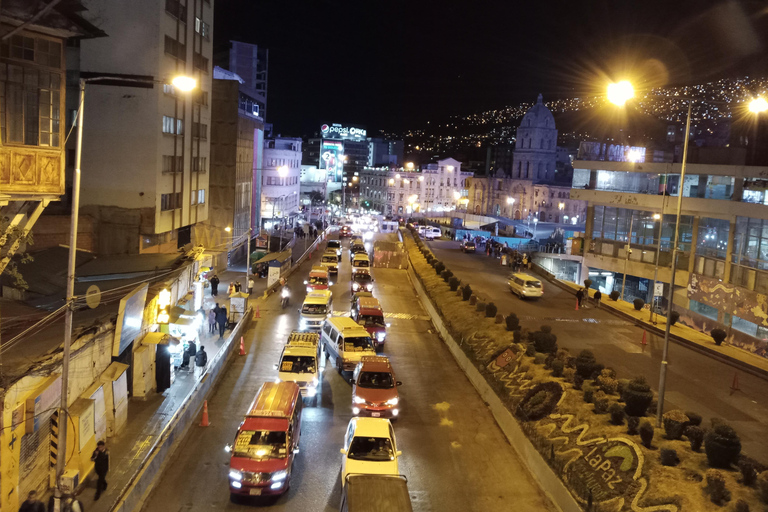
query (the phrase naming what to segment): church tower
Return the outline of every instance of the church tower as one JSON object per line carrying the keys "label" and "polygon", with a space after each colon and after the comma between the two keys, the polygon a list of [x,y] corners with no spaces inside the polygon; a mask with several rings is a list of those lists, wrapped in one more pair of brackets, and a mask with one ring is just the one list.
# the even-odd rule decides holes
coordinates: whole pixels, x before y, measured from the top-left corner
{"label": "church tower", "polygon": [[543,105],[543,97],[539,94],[535,105],[529,109],[523,118],[517,130],[517,137],[513,160],[512,179],[529,179],[535,183],[555,180],[556,161],[557,132],[553,115],[547,107]]}

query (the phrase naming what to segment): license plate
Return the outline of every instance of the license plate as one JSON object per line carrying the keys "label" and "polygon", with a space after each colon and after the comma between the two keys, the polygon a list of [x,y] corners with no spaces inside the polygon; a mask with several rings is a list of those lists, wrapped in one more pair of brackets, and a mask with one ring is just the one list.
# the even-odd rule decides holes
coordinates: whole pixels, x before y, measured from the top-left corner
{"label": "license plate", "polygon": [[262,489],[260,488],[251,488],[249,491],[250,495],[261,495],[262,493]]}
{"label": "license plate", "polygon": [[379,412],[372,412],[372,417],[380,417],[381,415],[381,413]]}

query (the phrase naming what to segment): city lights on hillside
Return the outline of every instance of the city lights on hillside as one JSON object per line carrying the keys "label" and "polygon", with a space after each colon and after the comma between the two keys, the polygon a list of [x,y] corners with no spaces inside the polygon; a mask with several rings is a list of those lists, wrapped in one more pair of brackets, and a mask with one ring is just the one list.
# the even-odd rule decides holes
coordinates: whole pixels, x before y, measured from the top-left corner
{"label": "city lights on hillside", "polygon": [[631,83],[626,80],[609,84],[607,90],[607,97],[610,102],[616,105],[623,106],[626,102],[634,97],[634,89]]}
{"label": "city lights on hillside", "polygon": [[750,102],[749,107],[750,112],[755,113],[760,113],[764,112],[768,110],[768,102],[765,98],[759,97],[754,99]]}

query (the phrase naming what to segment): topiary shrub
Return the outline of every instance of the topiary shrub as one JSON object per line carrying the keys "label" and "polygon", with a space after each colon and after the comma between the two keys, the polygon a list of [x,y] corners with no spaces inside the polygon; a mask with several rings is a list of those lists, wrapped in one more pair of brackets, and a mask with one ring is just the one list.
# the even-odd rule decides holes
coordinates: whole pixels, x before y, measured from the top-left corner
{"label": "topiary shrub", "polygon": [[585,279],[584,282],[585,288],[588,289],[590,288],[593,282],[591,279]]}
{"label": "topiary shrub", "polygon": [[662,465],[667,466],[676,466],[679,462],[679,457],[674,449],[660,449],[660,461]]}
{"label": "topiary shrub", "polygon": [[427,253],[425,256],[426,261],[430,264],[434,261],[434,257],[431,253]]}
{"label": "topiary shrub", "polygon": [[556,359],[551,363],[552,375],[555,377],[561,377],[563,376],[564,364],[562,360]]}
{"label": "topiary shrub", "polygon": [[738,499],[735,503],[734,508],[734,512],[750,512],[750,509],[748,503],[744,500],[742,499]]}
{"label": "topiary shrub", "polygon": [[727,336],[727,333],[722,329],[716,328],[711,331],[710,334],[714,341],[717,346],[720,346]]}
{"label": "topiary shrub", "polygon": [[711,501],[717,505],[721,506],[725,503],[730,500],[730,492],[726,488],[726,484],[725,479],[721,472],[710,468],[706,473],[706,491],[709,495]]}
{"label": "topiary shrub", "polygon": [[638,428],[638,431],[640,435],[642,444],[649,449],[652,447],[652,442],[654,434],[654,428],[650,421],[646,419],[642,419]]}
{"label": "topiary shrub", "polygon": [[688,425],[696,426],[700,426],[702,422],[702,416],[692,411],[686,411],[685,414],[689,419],[688,421]]}
{"label": "topiary shrub", "polygon": [[685,428],[684,435],[688,438],[692,451],[699,452],[703,443],[704,437],[704,430],[698,426],[692,425]]}
{"label": "topiary shrub", "polygon": [[763,471],[758,475],[757,480],[757,485],[760,496],[763,502],[768,504],[768,471]]}
{"label": "topiary shrub", "polygon": [[453,275],[452,271],[448,270],[443,270],[440,275],[446,283],[447,283]]}
{"label": "topiary shrub", "polygon": [[464,301],[468,301],[472,295],[472,290],[469,284],[466,284],[462,289],[462,300]]}
{"label": "topiary shrub", "polygon": [[505,318],[506,328],[507,331],[516,331],[520,329],[520,322],[518,317],[513,313],[511,313]]}
{"label": "topiary shrub", "polygon": [[742,460],[738,462],[738,466],[742,476],[742,484],[748,487],[752,487],[756,483],[757,477],[757,472],[752,462],[748,460]]}
{"label": "topiary shrub", "polygon": [[672,410],[663,414],[662,418],[666,436],[667,439],[676,440],[680,439],[682,437],[684,429],[688,423],[689,419],[681,410]]}
{"label": "topiary shrub", "polygon": [[616,290],[612,291],[611,291],[609,295],[610,299],[614,301],[618,301],[620,294],[620,292]]}
{"label": "topiary shrub", "polygon": [[460,280],[456,277],[451,277],[449,281],[449,287],[451,291],[455,291],[459,288]]}
{"label": "topiary shrub", "polygon": [[537,332],[532,332],[529,336],[535,345],[538,352],[553,354],[557,352],[557,339],[556,335],[552,334],[550,326],[542,326],[542,329],[547,328],[549,331],[542,330]]}
{"label": "topiary shrub", "polygon": [[595,357],[591,351],[587,350],[583,350],[578,355],[575,362],[577,374],[581,376],[584,380],[590,378],[594,370],[596,363]]}
{"label": "topiary shrub", "polygon": [[624,393],[628,386],[630,381],[629,379],[618,379],[617,382],[617,392],[620,398],[619,399],[620,401],[624,401]]}
{"label": "topiary shrub", "polygon": [[615,377],[615,372],[611,369],[603,369],[597,379],[597,383],[600,388],[604,393],[609,394],[616,394],[618,386],[618,382]]}
{"label": "topiary shrub", "polygon": [[540,328],[540,332],[547,333],[551,333],[552,329],[551,326],[546,325],[542,325]]}
{"label": "topiary shrub", "polygon": [[576,369],[567,367],[563,369],[562,375],[563,379],[567,382],[574,383],[574,387],[575,385],[574,381],[576,376],[575,370]]}
{"label": "topiary shrub", "polygon": [[480,312],[484,312],[486,307],[486,303],[481,301],[477,301],[476,304],[476,311]]}
{"label": "topiary shrub", "polygon": [[679,312],[673,310],[670,314],[670,325],[675,325],[678,320],[679,320],[680,316]]}
{"label": "topiary shrub", "polygon": [[537,421],[547,416],[553,412],[563,393],[563,390],[559,383],[552,381],[546,381],[535,386],[527,392],[525,396],[516,409],[516,415],[520,418],[527,421]]}
{"label": "topiary shrub", "polygon": [[485,313],[487,318],[493,318],[496,316],[497,312],[497,306],[492,302],[490,302],[486,307]]}
{"label": "topiary shrub", "polygon": [[640,311],[643,307],[645,303],[643,300],[644,299],[636,298],[633,301],[634,308],[636,311]]}
{"label": "topiary shrub", "polygon": [[589,378],[592,380],[596,381],[605,367],[604,368],[604,364],[596,363],[593,368],[593,371]]}
{"label": "topiary shrub", "polygon": [[737,462],[741,451],[741,444],[739,436],[731,427],[726,424],[718,424],[711,430],[707,431],[704,438],[704,445],[709,465],[713,467],[728,468],[733,464]]}
{"label": "topiary shrub", "polygon": [[445,268],[445,266],[442,262],[438,261],[434,264],[434,268],[435,270],[437,275],[440,275]]}
{"label": "topiary shrub", "polygon": [[586,403],[592,403],[594,400],[594,396],[596,389],[592,385],[588,384],[583,384],[582,387],[583,394],[583,398]]}
{"label": "topiary shrub", "polygon": [[547,355],[542,353],[536,352],[534,358],[534,364],[541,365],[545,364],[546,359]]}
{"label": "topiary shrub", "polygon": [[624,392],[624,397],[626,405],[625,410],[628,416],[636,416],[641,417],[645,415],[649,405],[653,399],[653,393],[643,376],[634,379],[628,384],[627,388]]}
{"label": "topiary shrub", "polygon": [[594,394],[594,412],[597,414],[604,414],[608,412],[610,402],[608,397],[603,391],[599,390]]}
{"label": "topiary shrub", "polygon": [[526,356],[533,357],[537,354],[536,353],[535,346],[531,343],[530,343],[526,345]]}
{"label": "topiary shrub", "polygon": [[582,389],[584,381],[583,377],[582,377],[576,373],[575,372],[573,379],[573,385],[575,389],[580,390]]}
{"label": "topiary shrub", "polygon": [[635,416],[629,416],[627,419],[627,434],[632,435],[638,435],[638,429],[640,422],[640,418]]}
{"label": "topiary shrub", "polygon": [[610,422],[614,425],[622,425],[624,421],[625,415],[624,409],[622,405],[614,401],[609,407],[608,411],[610,415]]}

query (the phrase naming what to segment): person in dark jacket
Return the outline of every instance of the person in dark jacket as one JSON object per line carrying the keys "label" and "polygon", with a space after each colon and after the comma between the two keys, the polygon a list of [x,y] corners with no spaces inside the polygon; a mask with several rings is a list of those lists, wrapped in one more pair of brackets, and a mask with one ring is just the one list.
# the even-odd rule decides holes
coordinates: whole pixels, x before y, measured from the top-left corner
{"label": "person in dark jacket", "polygon": [[106,447],[105,441],[99,440],[96,449],[92,454],[91,459],[94,463],[94,470],[97,476],[97,488],[94,500],[98,500],[101,494],[107,487],[106,475],[107,475],[109,468],[109,453]]}
{"label": "person in dark jacket", "polygon": [[220,338],[224,338],[223,337],[226,327],[228,321],[227,310],[226,308],[222,306],[217,310],[216,314],[216,318],[219,329]]}
{"label": "person in dark jacket", "polygon": [[187,348],[184,352],[182,358],[182,363],[180,367],[188,371],[189,367],[190,359],[195,357],[197,351],[196,344],[190,340]]}
{"label": "person in dark jacket", "polygon": [[583,298],[583,293],[582,289],[579,289],[576,293],[576,297],[578,306],[581,306]]}
{"label": "person in dark jacket", "polygon": [[35,490],[29,491],[27,499],[22,503],[19,509],[19,512],[45,512],[45,507],[41,501],[37,499],[37,494]]}
{"label": "person in dark jacket", "polygon": [[208,357],[204,347],[202,344],[200,348],[195,356],[195,376],[196,378],[203,374],[206,364],[207,366]]}
{"label": "person in dark jacket", "polygon": [[596,290],[593,296],[593,297],[595,303],[595,307],[599,309],[600,305],[602,295],[600,291],[598,290]]}
{"label": "person in dark jacket", "polygon": [[213,274],[215,275],[210,279],[211,287],[211,295],[213,296],[217,296],[218,292],[218,286],[220,281],[217,275]]}

